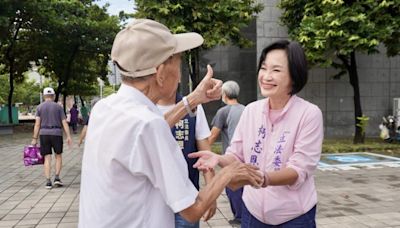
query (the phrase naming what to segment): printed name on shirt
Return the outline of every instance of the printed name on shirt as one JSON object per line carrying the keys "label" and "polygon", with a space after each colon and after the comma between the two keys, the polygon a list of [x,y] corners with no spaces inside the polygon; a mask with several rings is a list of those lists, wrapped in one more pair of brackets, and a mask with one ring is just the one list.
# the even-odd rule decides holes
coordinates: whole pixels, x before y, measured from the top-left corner
{"label": "printed name on shirt", "polygon": [[250,158],[250,162],[252,165],[259,166],[258,159],[258,155],[260,155],[263,150],[263,141],[265,138],[267,134],[267,129],[263,126],[265,125],[261,125],[258,129],[258,137],[256,141],[251,149],[252,153],[253,153]]}
{"label": "printed name on shirt", "polygon": [[281,169],[282,161],[281,154],[282,156],[283,149],[286,142],[286,136],[291,133],[288,131],[284,131],[280,137],[279,138],[275,147],[274,153],[274,157],[273,162],[274,170],[277,171]]}
{"label": "printed name on shirt", "polygon": [[189,141],[189,123],[188,119],[183,119],[185,120],[179,120],[175,125],[175,130],[176,128],[175,134],[175,138],[177,142],[181,149],[185,148],[184,147],[184,143],[185,141]]}

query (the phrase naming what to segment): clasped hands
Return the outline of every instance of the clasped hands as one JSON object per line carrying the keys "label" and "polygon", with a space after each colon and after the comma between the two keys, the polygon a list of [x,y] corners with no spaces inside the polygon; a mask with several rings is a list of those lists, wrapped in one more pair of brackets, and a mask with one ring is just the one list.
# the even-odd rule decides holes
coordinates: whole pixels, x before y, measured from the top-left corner
{"label": "clasped hands", "polygon": [[[250,185],[256,188],[266,187],[264,182],[265,180],[264,173],[259,170],[259,168],[253,165],[244,163],[237,161],[233,161],[222,169],[221,172],[224,172],[230,176],[230,183],[226,186],[234,191],[246,185]],[[211,170],[218,165],[219,161],[220,155],[214,153],[210,151],[201,151],[189,154],[189,158],[198,158],[198,161],[192,166],[202,171],[207,171]]]}

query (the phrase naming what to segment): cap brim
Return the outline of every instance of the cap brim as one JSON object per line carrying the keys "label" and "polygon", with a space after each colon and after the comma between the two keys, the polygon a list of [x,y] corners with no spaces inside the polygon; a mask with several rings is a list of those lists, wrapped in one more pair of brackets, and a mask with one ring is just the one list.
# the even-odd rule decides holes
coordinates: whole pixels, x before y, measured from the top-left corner
{"label": "cap brim", "polygon": [[198,47],[202,45],[204,41],[203,37],[200,34],[192,32],[191,33],[187,33],[175,34],[174,35],[177,41],[177,44],[174,54],[179,53]]}

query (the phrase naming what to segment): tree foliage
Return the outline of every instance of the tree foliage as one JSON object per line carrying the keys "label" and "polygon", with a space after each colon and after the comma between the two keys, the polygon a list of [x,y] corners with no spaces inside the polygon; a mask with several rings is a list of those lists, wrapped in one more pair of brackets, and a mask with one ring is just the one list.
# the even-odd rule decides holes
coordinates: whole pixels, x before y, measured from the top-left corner
{"label": "tree foliage", "polygon": [[332,66],[340,70],[335,76],[336,79],[347,73],[354,91],[355,123],[355,133],[354,142],[359,143],[364,141],[364,135],[360,125],[360,118],[363,117],[360,98],[357,67],[356,57],[355,53],[362,53],[371,54],[379,52],[379,45],[383,44],[386,48],[388,56],[393,56],[398,54],[400,50],[400,1],[396,0],[363,0],[359,1],[349,0],[282,0],[279,5],[283,12],[281,20],[289,29],[289,35],[295,40],[297,40],[304,46],[308,60],[311,64],[325,67]]}
{"label": "tree foliage", "polygon": [[[137,12],[133,15],[136,18],[147,18],[156,20],[166,25],[173,33],[196,32],[200,34],[204,37],[205,41],[201,48],[206,49],[214,47],[217,45],[223,45],[231,43],[240,47],[247,47],[251,45],[251,41],[242,35],[241,29],[249,24],[264,7],[255,0],[228,0],[218,1],[196,0],[136,0],[135,3]],[[199,61],[198,48],[188,53],[187,57],[192,81],[195,86],[199,80]]]}
{"label": "tree foliage", "polygon": [[331,0],[282,0],[280,6],[284,11],[281,20],[289,29],[289,34],[294,38],[303,44],[306,49],[308,59],[311,63],[326,66],[330,66],[334,63],[338,56],[348,56],[355,51],[370,54],[377,53],[379,44],[382,43],[386,46],[388,56],[398,55],[400,48],[400,1],[372,0],[355,1]]}
{"label": "tree foliage", "polygon": [[50,74],[57,79],[58,83],[57,92],[65,95],[70,94],[79,94],[86,95],[87,84],[95,84],[97,76],[106,77],[108,70],[107,63],[113,40],[115,35],[119,29],[119,19],[115,16],[110,16],[106,13],[105,9],[91,3],[91,1],[54,1],[54,4],[48,9],[48,13],[53,20],[51,23],[45,24],[46,28],[41,31],[41,38],[37,40],[37,45],[40,46],[42,58],[46,57],[43,66],[47,69],[51,70]]}
{"label": "tree foliage", "polygon": [[[1,73],[9,73],[9,89],[8,102],[11,107],[14,90],[14,83],[23,80],[23,72],[27,71],[30,61],[35,61],[44,75],[58,82],[56,101],[60,92],[64,95],[71,94],[70,90],[75,93],[86,93],[87,86],[79,82],[82,77],[85,81],[94,85],[98,76],[105,77],[108,71],[107,67],[108,55],[111,49],[114,36],[119,29],[119,20],[117,16],[108,16],[105,7],[101,8],[94,4],[92,0],[71,0],[67,1],[51,0],[0,0],[0,62],[3,66]],[[73,86],[69,86],[70,81],[74,81]],[[10,121],[12,120],[10,111]]]}
{"label": "tree foliage", "polygon": [[10,123],[13,123],[11,109],[14,91],[14,82],[23,81],[23,72],[25,72],[29,66],[29,62],[32,58],[30,48],[31,47],[30,43],[31,37],[29,33],[32,24],[32,20],[36,17],[39,10],[39,6],[35,0],[29,1],[17,0],[19,1],[1,0],[0,3],[0,64],[2,65],[0,74],[7,73],[9,74],[9,83],[8,100],[7,98],[9,119]]}
{"label": "tree foliage", "polygon": [[[21,104],[29,109],[32,106],[40,104],[40,95],[39,90],[40,92],[39,84],[35,81],[27,77],[27,75],[24,75],[24,79],[16,83],[12,102],[13,104],[17,103]],[[7,102],[9,87],[8,79],[7,75],[0,75],[0,105],[6,104]]]}

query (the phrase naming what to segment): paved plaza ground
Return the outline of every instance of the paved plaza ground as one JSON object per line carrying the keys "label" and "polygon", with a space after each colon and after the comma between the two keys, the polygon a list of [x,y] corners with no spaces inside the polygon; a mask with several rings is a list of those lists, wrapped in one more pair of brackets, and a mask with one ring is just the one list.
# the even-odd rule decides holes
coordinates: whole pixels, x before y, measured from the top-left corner
{"label": "paved plaza ground", "polygon": [[[80,174],[81,168],[82,148],[77,147],[77,135],[73,136],[74,144],[72,150],[66,149],[64,156],[64,166],[61,177],[66,186],[49,190],[44,188],[45,180],[42,174],[42,166],[24,167],[22,160],[22,150],[24,145],[30,143],[32,133],[17,133],[9,136],[0,135],[0,227],[27,227],[48,228],[52,227],[67,228],[77,227],[79,202]],[[320,228],[396,227],[400,227],[400,167],[377,166],[371,167],[357,167],[348,169],[316,171],[316,179],[319,201],[317,208],[317,223]],[[231,227],[228,222],[232,217],[226,195],[222,194],[218,200],[218,210],[215,216],[207,222],[201,222],[201,227]]]}

